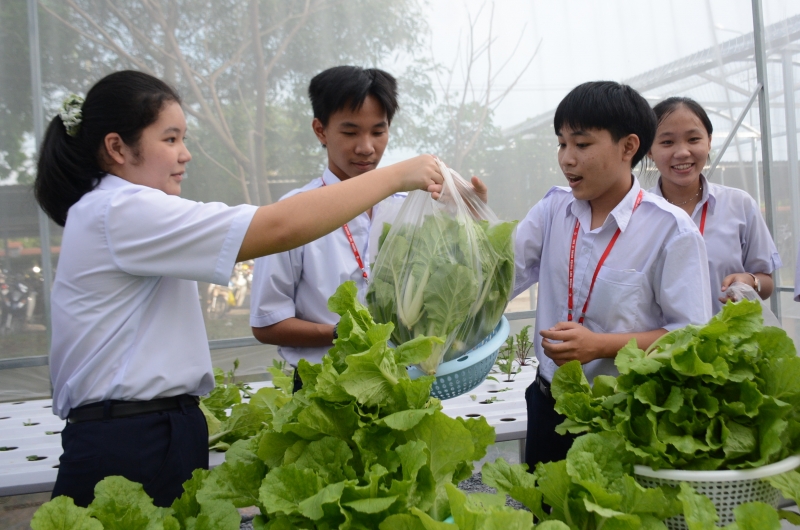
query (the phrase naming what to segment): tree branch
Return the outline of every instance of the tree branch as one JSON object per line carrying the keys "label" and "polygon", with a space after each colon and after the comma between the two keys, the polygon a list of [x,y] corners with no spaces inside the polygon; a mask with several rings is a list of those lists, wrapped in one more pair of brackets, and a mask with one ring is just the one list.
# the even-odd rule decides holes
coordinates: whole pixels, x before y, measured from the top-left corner
{"label": "tree branch", "polygon": [[89,18],[87,14],[82,10],[71,0],[67,0],[67,4],[74,9],[90,24],[109,41],[107,42],[101,40],[66,20],[52,10],[44,4],[40,4],[43,9],[66,26],[85,38],[113,52],[126,59],[141,70],[149,73],[153,73],[151,69],[144,63],[129,54],[115,43],[111,38],[110,35]]}
{"label": "tree branch", "polygon": [[218,161],[205,150],[202,145],[199,141],[192,142],[197,146],[201,153],[205,155],[211,162],[237,181],[239,181],[240,177],[236,175]]}
{"label": "tree branch", "polygon": [[[233,140],[224,118],[224,114],[217,116],[209,105],[196,81],[196,77],[203,78],[195,74],[185,57],[180,51],[180,47],[173,33],[165,31],[165,37],[170,43],[172,47],[178,54],[176,59],[184,74],[184,77],[204,114],[203,118],[214,130],[222,142],[231,152],[239,165],[250,166],[249,158],[240,151]],[[152,0],[141,0],[143,4],[162,28],[166,30],[168,24],[157,6],[152,5]],[[218,102],[215,91],[212,86],[212,97]],[[193,115],[198,113],[193,110]]]}

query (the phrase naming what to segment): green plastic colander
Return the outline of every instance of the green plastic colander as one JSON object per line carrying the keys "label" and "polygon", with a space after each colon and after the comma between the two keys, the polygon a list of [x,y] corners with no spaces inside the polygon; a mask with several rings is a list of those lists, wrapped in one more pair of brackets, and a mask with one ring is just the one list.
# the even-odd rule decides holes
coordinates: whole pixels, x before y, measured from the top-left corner
{"label": "green plastic colander", "polygon": [[[494,331],[473,348],[458,358],[440,364],[435,374],[436,379],[431,389],[431,395],[442,400],[453,398],[468,392],[476,387],[485,380],[496,360],[499,350],[509,335],[510,326],[504,315]],[[426,374],[416,366],[408,367],[408,373],[411,379],[416,379]]]}

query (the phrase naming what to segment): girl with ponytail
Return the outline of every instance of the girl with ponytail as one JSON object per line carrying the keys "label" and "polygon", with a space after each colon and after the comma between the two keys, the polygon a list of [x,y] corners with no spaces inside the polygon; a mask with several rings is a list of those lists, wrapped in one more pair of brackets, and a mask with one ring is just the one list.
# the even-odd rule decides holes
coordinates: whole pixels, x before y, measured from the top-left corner
{"label": "girl with ponytail", "polygon": [[297,247],[333,231],[393,193],[422,188],[438,195],[442,178],[434,157],[426,154],[349,180],[339,185],[314,190],[268,206],[206,204],[180,199],[181,185],[191,155],[184,143],[187,128],[179,94],[161,80],[140,72],[121,70],[102,79],[90,89],[84,101],[71,96],[48,126],[39,157],[35,193],[40,206],[65,230],[52,295],[52,340],[50,360],[54,413],[68,422],[62,433],[63,452],[53,496],[68,495],[83,507],[92,502],[95,484],[108,475],[120,475],[140,483],[158,506],[168,506],[182,493],[182,484],[196,468],[208,468],[207,429],[197,398],[213,389],[214,380],[196,281],[226,284],[235,263]]}

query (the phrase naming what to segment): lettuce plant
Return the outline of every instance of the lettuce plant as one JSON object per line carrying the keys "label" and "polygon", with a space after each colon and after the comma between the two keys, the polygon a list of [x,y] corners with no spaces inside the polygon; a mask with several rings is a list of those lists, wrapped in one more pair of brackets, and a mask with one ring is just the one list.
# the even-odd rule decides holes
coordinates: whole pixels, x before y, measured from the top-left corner
{"label": "lettuce plant", "polygon": [[429,357],[418,363],[427,374],[434,374],[441,360],[450,360],[470,349],[491,332],[500,320],[513,287],[514,269],[513,232],[516,222],[493,223],[428,215],[419,227],[409,222],[393,226],[386,224],[380,241],[378,259],[372,269],[373,276],[367,295],[369,309],[379,323],[393,323],[392,340],[399,345],[421,336],[442,338],[442,344],[435,345]]}
{"label": "lettuce plant", "polygon": [[[495,439],[494,429],[484,419],[452,419],[443,413],[440,401],[430,397],[431,375],[411,381],[405,367],[428,357],[441,340],[422,336],[393,349],[388,345],[392,324],[376,324],[365,307],[357,302],[354,282],[343,283],[329,302],[329,308],[341,316],[338,339],[320,366],[302,362],[297,366],[305,386],[293,395],[281,388],[264,388],[250,395],[249,403],[235,403],[230,415],[221,424],[225,434],[217,440],[230,445],[223,464],[210,471],[198,470],[184,486],[185,494],[168,509],[147,508],[145,515],[155,522],[125,528],[164,528],[170,530],[239,529],[238,507],[258,506],[262,514],[254,520],[255,528],[284,529],[375,529],[390,516],[420,513],[439,523],[452,512],[447,487],[472,475],[472,462],[481,459]],[[39,520],[65,515],[88,525],[100,520],[105,528],[113,528],[90,507],[91,520],[62,497],[40,507]],[[130,503],[131,491],[119,491],[118,505]],[[47,526],[43,524],[33,529],[83,528],[79,526]],[[210,402],[206,409],[214,410],[222,398]],[[147,505],[140,493],[136,505]],[[105,490],[98,485],[97,495]]]}
{"label": "lettuce plant", "polygon": [[620,373],[619,377],[599,376],[590,387],[578,362],[567,363],[555,372],[552,388],[557,411],[568,418],[558,429],[561,433],[616,432],[624,438],[627,449],[636,455],[637,463],[655,468],[716,470],[754,468],[778,461],[800,450],[800,362],[792,340],[779,328],[762,326],[761,305],[756,301],[729,302],[706,326],[687,326],[664,335],[646,352],[638,349],[633,340],[617,354],[615,363]]}
{"label": "lettuce plant", "polygon": [[[633,477],[634,455],[627,450],[625,441],[617,432],[589,433],[576,439],[565,460],[537,465],[534,474],[528,474],[526,464],[509,466],[504,460],[485,464],[482,471],[484,482],[520,502],[530,509],[542,523],[535,528],[544,528],[547,523],[564,522],[570,530],[633,529],[666,530],[665,519],[683,514],[689,530],[717,530],[718,515],[712,501],[697,492],[685,482],[675,489],[668,487],[646,488],[638,484]],[[797,514],[776,511],[773,507],[761,502],[749,502],[734,508],[736,522],[723,528],[730,530],[779,530],[781,516],[791,521]],[[800,473],[783,481],[786,491],[796,493],[793,489],[800,485]]]}

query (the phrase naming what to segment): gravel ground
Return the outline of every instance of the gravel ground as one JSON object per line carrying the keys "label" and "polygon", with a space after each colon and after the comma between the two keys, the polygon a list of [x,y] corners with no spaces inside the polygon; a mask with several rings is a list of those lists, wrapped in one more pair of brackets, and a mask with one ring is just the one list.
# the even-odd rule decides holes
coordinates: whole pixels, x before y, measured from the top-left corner
{"label": "gravel ground", "polygon": [[[480,492],[485,493],[496,493],[495,489],[489,487],[482,483],[481,473],[475,473],[472,477],[461,482],[458,486],[462,491],[469,493],[476,493]],[[254,516],[253,514],[247,514],[242,516],[242,523],[240,526],[240,530],[253,530],[252,520]],[[508,497],[507,498],[506,505],[518,509],[526,509],[522,504]]]}
{"label": "gravel ground", "polygon": [[[469,493],[496,493],[496,490],[482,483],[481,473],[475,473],[472,477],[461,482],[458,486],[460,490]],[[507,496],[506,499],[506,506],[522,510],[528,510],[521,503]]]}

